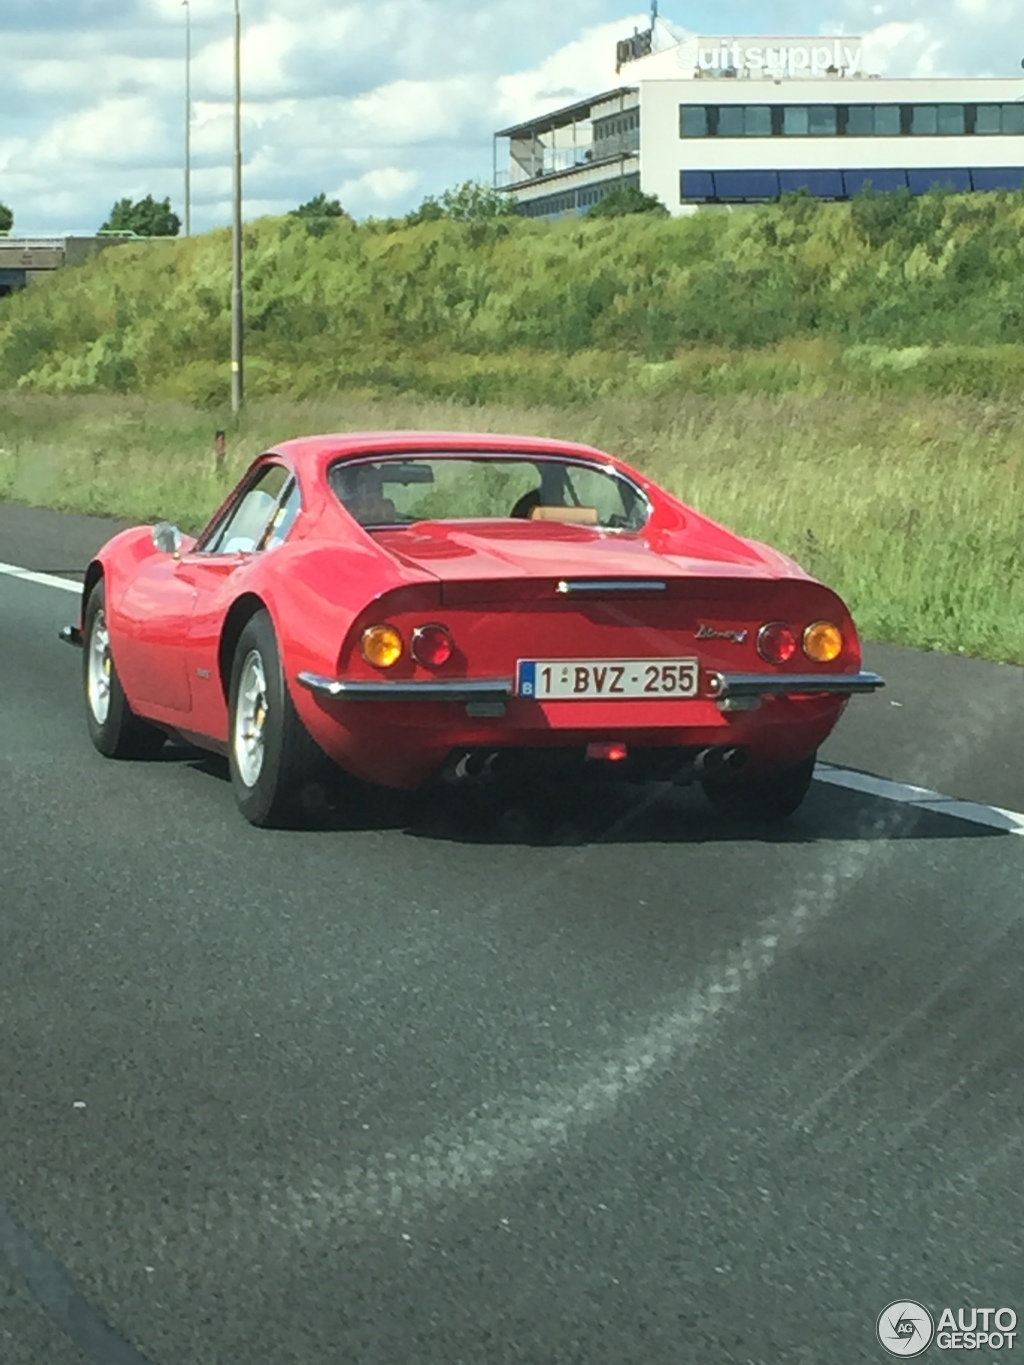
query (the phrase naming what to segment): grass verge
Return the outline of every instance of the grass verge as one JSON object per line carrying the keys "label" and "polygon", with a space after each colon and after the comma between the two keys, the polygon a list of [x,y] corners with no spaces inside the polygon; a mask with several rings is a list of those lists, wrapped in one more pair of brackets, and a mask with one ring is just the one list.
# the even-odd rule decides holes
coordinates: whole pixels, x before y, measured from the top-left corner
{"label": "grass verge", "polygon": [[[237,430],[226,419],[183,403],[109,396],[51,397],[21,392],[0,396],[0,499],[143,521],[166,517],[198,530],[252,457],[281,438],[318,431],[423,428],[518,431],[588,441],[621,456],[715,519],[791,554],[848,600],[865,638],[1024,664],[1024,578],[1021,547],[1024,458],[1020,438],[1022,403],[971,397],[817,395],[651,395],[642,399],[606,398],[571,410],[514,404],[473,406],[407,397],[379,400],[343,394],[319,403],[270,399],[251,404]],[[218,471],[213,440],[217,426],[229,427],[227,461]]]}

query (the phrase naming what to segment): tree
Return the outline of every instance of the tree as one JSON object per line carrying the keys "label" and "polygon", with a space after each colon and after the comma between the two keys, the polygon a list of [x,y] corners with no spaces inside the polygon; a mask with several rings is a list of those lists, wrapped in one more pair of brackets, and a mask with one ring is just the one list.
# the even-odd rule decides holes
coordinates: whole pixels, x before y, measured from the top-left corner
{"label": "tree", "polygon": [[411,225],[446,218],[461,222],[478,222],[517,215],[516,201],[511,196],[505,195],[483,182],[467,181],[458,186],[447,190],[438,198],[427,196],[418,209],[409,214],[406,221]]}
{"label": "tree", "polygon": [[100,230],[106,232],[130,232],[142,237],[173,237],[179,234],[181,223],[177,215],[172,212],[169,197],[158,203],[149,194],[145,199],[134,202],[128,198],[123,198],[114,205],[107,221]]}
{"label": "tree", "polygon": [[14,218],[12,210],[4,204],[0,202],[0,234],[8,234],[13,226]]}
{"label": "tree", "polygon": [[610,192],[589,209],[587,217],[613,217],[641,213],[652,213],[662,216],[667,216],[668,210],[655,195],[644,194],[638,187],[630,185]]}
{"label": "tree", "polygon": [[310,235],[319,237],[326,233],[333,222],[342,219],[352,221],[351,217],[344,209],[337,199],[328,200],[325,193],[321,193],[292,211],[289,216],[296,217],[305,221]]}

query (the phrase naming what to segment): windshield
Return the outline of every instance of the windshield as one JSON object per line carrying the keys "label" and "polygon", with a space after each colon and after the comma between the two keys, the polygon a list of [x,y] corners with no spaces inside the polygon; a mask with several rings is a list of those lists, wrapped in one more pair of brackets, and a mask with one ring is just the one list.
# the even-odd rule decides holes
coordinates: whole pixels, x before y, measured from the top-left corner
{"label": "windshield", "polygon": [[478,519],[514,519],[569,523],[611,530],[637,531],[643,527],[651,510],[644,494],[634,483],[607,466],[541,456],[455,454],[400,455],[336,463],[328,474],[333,491],[354,518],[366,527],[403,525],[425,520]]}

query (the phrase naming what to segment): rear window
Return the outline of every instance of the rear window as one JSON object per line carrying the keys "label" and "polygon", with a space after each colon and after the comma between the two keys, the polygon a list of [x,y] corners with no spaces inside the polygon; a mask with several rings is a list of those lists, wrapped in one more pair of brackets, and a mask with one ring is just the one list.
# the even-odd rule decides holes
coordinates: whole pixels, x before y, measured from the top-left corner
{"label": "rear window", "polygon": [[358,522],[367,527],[403,525],[425,520],[521,519],[595,526],[607,530],[637,531],[647,522],[650,509],[645,495],[633,482],[609,467],[550,456],[432,454],[339,461],[328,473],[333,492]]}

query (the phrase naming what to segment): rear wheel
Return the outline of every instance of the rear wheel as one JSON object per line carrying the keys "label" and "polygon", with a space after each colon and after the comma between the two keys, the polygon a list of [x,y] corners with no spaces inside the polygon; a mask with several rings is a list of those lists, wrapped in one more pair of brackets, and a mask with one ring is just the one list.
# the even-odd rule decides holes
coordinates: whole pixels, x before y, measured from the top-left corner
{"label": "rear wheel", "polygon": [[792,766],[758,778],[728,781],[716,775],[703,780],[702,787],[711,804],[722,814],[730,818],[781,821],[794,813],[804,800],[812,782],[817,754],[812,755]]}
{"label": "rear wheel", "polygon": [[136,716],[128,703],[114,663],[105,609],[105,587],[101,580],[93,589],[86,604],[83,634],[83,679],[88,730],[94,746],[103,756],[119,759],[154,757],[163,747],[166,737],[162,731]]}
{"label": "rear wheel", "polygon": [[243,628],[234,653],[229,692],[229,765],[238,808],[249,822],[259,827],[291,827],[308,822],[325,801],[323,778],[327,760],[306,729],[296,711],[284,677],[276,637],[268,612],[258,611]]}

